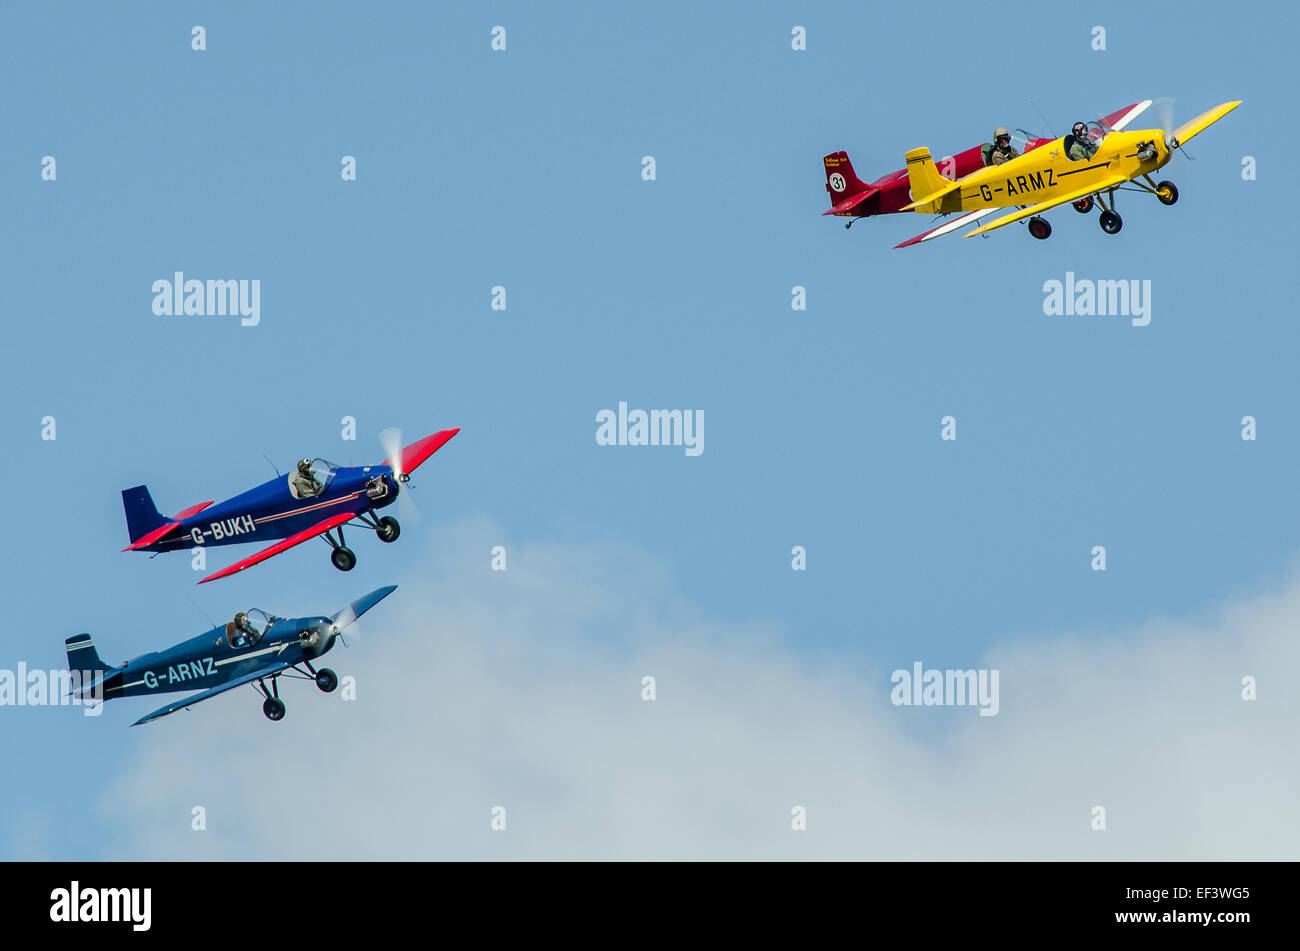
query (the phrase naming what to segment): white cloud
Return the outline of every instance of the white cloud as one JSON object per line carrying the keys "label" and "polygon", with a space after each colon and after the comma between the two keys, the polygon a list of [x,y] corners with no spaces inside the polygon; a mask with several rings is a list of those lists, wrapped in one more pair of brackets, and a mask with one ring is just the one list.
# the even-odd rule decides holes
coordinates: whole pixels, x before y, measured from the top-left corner
{"label": "white cloud", "polygon": [[[599,546],[511,548],[508,572],[491,572],[488,552],[504,533],[474,521],[439,534],[422,557],[411,543],[405,554],[417,561],[396,594],[364,619],[365,642],[333,651],[327,663],[358,679],[359,699],[351,704],[303,683],[282,683],[289,716],[277,725],[263,720],[255,695],[242,690],[144,727],[154,744],[128,761],[100,798],[112,858],[455,858],[1232,859],[1300,857],[1300,822],[1293,807],[1300,771],[1294,738],[1300,579],[1275,593],[1242,599],[1206,619],[1157,621],[1104,636],[1062,635],[1003,644],[979,664],[1001,670],[1001,713],[981,718],[975,710],[893,707],[887,667],[793,648],[772,628],[712,620],[676,594],[667,572],[644,554]],[[1259,680],[1259,700],[1240,700],[1240,679],[1249,673]],[[792,832],[789,811],[797,804],[808,810],[808,832]],[[189,830],[193,805],[207,808],[208,832]],[[507,807],[508,831],[490,831],[491,808]],[[1107,832],[1089,830],[1092,806],[1107,808]],[[658,700],[641,701],[641,676],[657,677]],[[957,666],[961,658],[918,657],[930,667]]]}

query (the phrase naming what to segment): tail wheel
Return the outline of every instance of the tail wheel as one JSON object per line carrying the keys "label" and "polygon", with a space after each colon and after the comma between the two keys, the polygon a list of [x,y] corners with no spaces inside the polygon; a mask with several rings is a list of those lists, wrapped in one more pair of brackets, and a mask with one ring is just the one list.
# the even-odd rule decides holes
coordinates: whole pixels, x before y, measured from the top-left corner
{"label": "tail wheel", "polygon": [[1044,240],[1050,236],[1052,231],[1050,223],[1046,219],[1036,216],[1029,219],[1028,224],[1028,229],[1030,234],[1037,239]]}
{"label": "tail wheel", "polygon": [[321,691],[328,693],[336,689],[338,685],[338,678],[335,672],[329,668],[321,668],[317,673],[315,679],[316,684]]}
{"label": "tail wheel", "polygon": [[355,566],[356,560],[355,554],[349,549],[345,547],[336,547],[331,554],[331,561],[338,570],[343,571],[349,571]]}
{"label": "tail wheel", "polygon": [[279,721],[285,716],[286,708],[284,702],[275,697],[269,697],[264,701],[263,708],[264,715],[272,721]]}
{"label": "tail wheel", "polygon": [[1090,213],[1094,205],[1094,200],[1090,195],[1073,202],[1072,205],[1077,212],[1084,214]]}
{"label": "tail wheel", "polygon": [[1113,235],[1117,233],[1121,230],[1123,222],[1121,217],[1114,211],[1107,210],[1102,212],[1099,222],[1100,226],[1105,233]]}
{"label": "tail wheel", "polygon": [[400,533],[400,526],[397,520],[390,516],[385,516],[379,519],[378,524],[377,535],[380,541],[390,543],[396,540]]}
{"label": "tail wheel", "polygon": [[1174,183],[1167,181],[1162,181],[1157,185],[1156,192],[1156,196],[1161,203],[1168,206],[1176,203],[1179,196],[1178,190]]}

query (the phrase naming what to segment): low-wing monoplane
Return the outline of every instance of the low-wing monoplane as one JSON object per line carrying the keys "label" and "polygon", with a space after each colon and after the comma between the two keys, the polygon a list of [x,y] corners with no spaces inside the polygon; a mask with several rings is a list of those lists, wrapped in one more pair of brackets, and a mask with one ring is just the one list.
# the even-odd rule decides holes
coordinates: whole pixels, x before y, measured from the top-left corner
{"label": "low-wing monoplane", "polygon": [[380,465],[341,467],[323,459],[303,460],[286,476],[282,475],[221,503],[209,501],[193,505],[169,518],[160,514],[144,484],[121,492],[131,544],[124,551],[169,552],[201,546],[218,546],[281,539],[255,554],[202,578],[200,584],[239,572],[314,537],[323,536],[332,548],[331,561],[342,572],[353,569],[357,557],[345,544],[343,527],[352,522],[374,531],[383,543],[397,540],[401,526],[393,516],[376,516],[375,511],[397,501],[410,510],[406,494],[410,473],[459,432],[459,428],[445,429],[402,448],[399,431],[386,429],[381,437],[389,457]]}
{"label": "low-wing monoplane", "polygon": [[[1041,212],[1069,202],[1081,212],[1089,212],[1095,204],[1101,208],[1099,224],[1108,235],[1119,232],[1123,223],[1115,208],[1115,194],[1120,189],[1150,193],[1164,205],[1173,205],[1179,198],[1177,187],[1170,181],[1157,182],[1150,176],[1168,163],[1174,154],[1195,136],[1239,106],[1241,101],[1224,102],[1174,129],[1171,108],[1159,109],[1164,120],[1160,128],[1122,131],[1098,122],[1076,124],[1071,133],[999,166],[984,168],[954,182],[942,175],[924,146],[906,153],[910,190],[915,199],[905,207],[920,213],[963,214],[940,227],[945,234],[1000,209],[1016,209],[965,234],[967,238],[1025,219],[1031,236],[1046,240],[1052,228]],[[940,229],[935,229],[907,244],[932,236]],[[1173,101],[1159,100],[1166,108]]]}
{"label": "low-wing monoplane", "polygon": [[[907,168],[892,172],[869,184],[858,179],[846,152],[840,151],[824,156],[826,190],[830,196],[831,208],[821,214],[850,218],[845,225],[846,229],[861,218],[908,211],[912,196],[909,190],[910,182]],[[944,158],[938,166],[941,175],[951,180],[958,180],[990,165],[993,143],[983,143]],[[1122,129],[1151,105],[1151,100],[1144,100],[1124,107],[1100,118],[1100,123],[1110,128]],[[1054,141],[1052,137],[1035,137],[1021,129],[1014,129],[1011,136],[1011,144],[1022,155]],[[915,243],[941,235],[928,232],[904,243]],[[936,230],[959,226],[947,221]]]}
{"label": "low-wing monoplane", "polygon": [[165,650],[142,655],[115,668],[103,663],[88,632],[66,639],[69,670],[78,676],[76,694],[80,699],[110,699],[175,692],[203,688],[199,692],[169,703],[131,724],[140,725],[249,683],[263,696],[263,711],[268,720],[279,721],[287,710],[277,691],[281,675],[313,681],[322,692],[332,692],[338,685],[338,676],[329,668],[315,668],[312,662],[330,650],[362,615],[397,588],[393,585],[374,590],[330,617],[281,618],[257,609],[236,613],[234,619]]}

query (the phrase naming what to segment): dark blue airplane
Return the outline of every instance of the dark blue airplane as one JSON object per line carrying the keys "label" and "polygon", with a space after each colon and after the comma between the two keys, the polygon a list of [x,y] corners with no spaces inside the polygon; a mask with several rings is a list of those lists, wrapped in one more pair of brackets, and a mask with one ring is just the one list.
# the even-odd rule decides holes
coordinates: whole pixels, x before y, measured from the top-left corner
{"label": "dark blue airplane", "polygon": [[342,467],[321,459],[301,460],[295,470],[218,504],[210,501],[193,505],[170,518],[160,514],[144,484],[122,491],[130,544],[124,551],[161,552],[281,539],[263,550],[201,579],[200,584],[239,572],[314,537],[323,536],[333,549],[330,559],[340,571],[352,570],[357,558],[344,542],[343,526],[351,521],[374,531],[383,543],[397,540],[401,528],[395,517],[374,515],[375,511],[398,501],[407,504],[406,487],[410,473],[459,432],[459,428],[445,429],[402,449],[398,430],[387,430],[380,436],[389,455],[383,464],[360,467]]}
{"label": "dark blue airplane", "polygon": [[338,676],[329,668],[316,669],[311,662],[332,649],[335,641],[363,614],[397,588],[388,585],[366,595],[331,617],[280,618],[257,609],[237,613],[233,620],[161,652],[148,653],[115,668],[102,663],[90,634],[79,634],[66,640],[69,669],[82,675],[76,693],[82,700],[100,696],[104,700],[204,688],[197,693],[163,706],[132,724],[146,723],[245,684],[254,684],[264,698],[263,713],[274,722],[285,717],[285,705],[278,695],[278,677],[287,674],[314,681],[320,690],[331,693],[338,685]]}

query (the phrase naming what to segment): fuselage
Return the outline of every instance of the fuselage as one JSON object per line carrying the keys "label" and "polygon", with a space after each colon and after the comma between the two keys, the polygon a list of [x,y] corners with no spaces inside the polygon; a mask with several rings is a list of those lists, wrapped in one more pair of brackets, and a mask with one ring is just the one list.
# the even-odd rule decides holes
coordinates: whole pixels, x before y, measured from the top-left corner
{"label": "fuselage", "polygon": [[335,637],[332,619],[325,617],[305,617],[289,619],[274,619],[254,642],[245,646],[234,646],[225,626],[217,627],[165,650],[142,655],[122,666],[104,672],[103,699],[185,691],[198,691],[212,688],[279,661],[292,665],[321,656],[333,647]]}
{"label": "fuselage", "polygon": [[[867,197],[850,212],[845,214],[855,217],[900,213],[912,200],[909,190],[909,173],[905,168],[882,177],[869,185],[880,190]],[[985,166],[983,158],[983,146],[976,146],[956,154],[936,159],[936,163],[941,175],[953,181],[959,180],[988,168],[995,168],[999,166]],[[1027,141],[1024,154],[1054,141],[1047,138],[1037,138]]]}
{"label": "fuselage", "polygon": [[949,213],[987,208],[1035,205],[1095,185],[1103,191],[1103,184],[1119,176],[1129,179],[1156,171],[1169,161],[1170,155],[1162,130],[1135,130],[1109,133],[1100,142],[1095,153],[1089,159],[1073,161],[1067,157],[1064,138],[1053,140],[1003,165],[982,168],[961,179],[961,186],[934,202],[914,209],[919,213]]}
{"label": "fuselage", "polygon": [[340,467],[335,469],[320,495],[297,499],[289,487],[294,474],[277,477],[230,499],[207,507],[185,519],[163,539],[137,550],[159,552],[283,539],[312,526],[333,515],[346,512],[360,513],[387,506],[397,499],[397,487],[390,467],[385,464],[360,467]]}

